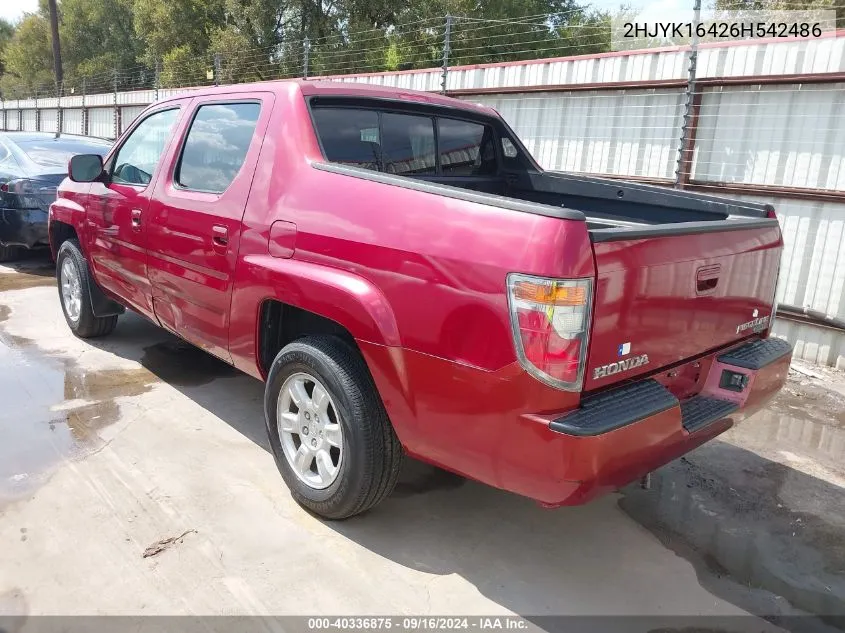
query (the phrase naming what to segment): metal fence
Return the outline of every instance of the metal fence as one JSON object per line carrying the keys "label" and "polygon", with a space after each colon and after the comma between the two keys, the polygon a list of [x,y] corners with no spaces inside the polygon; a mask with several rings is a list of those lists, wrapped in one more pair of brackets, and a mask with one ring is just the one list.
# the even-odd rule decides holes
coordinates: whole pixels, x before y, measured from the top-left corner
{"label": "metal fence", "polygon": [[[779,301],[845,319],[845,36],[842,30],[837,35],[814,40],[761,41],[702,46],[698,52],[698,76],[692,91],[687,76],[690,50],[678,48],[459,66],[393,72],[332,76],[321,79],[440,91],[445,77],[446,94],[493,106],[503,115],[544,168],[624,178],[769,202],[776,207],[786,241],[778,293]],[[6,129],[53,130],[112,138],[127,127],[146,104],[186,89],[153,89],[2,102],[0,125]],[[834,366],[845,366],[845,334],[840,331],[778,320],[776,329],[795,343],[797,357]]]}

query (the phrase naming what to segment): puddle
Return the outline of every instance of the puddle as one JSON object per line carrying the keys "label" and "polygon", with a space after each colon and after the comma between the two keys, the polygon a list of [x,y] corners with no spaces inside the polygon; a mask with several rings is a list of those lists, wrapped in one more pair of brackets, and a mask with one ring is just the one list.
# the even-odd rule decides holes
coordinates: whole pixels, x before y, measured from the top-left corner
{"label": "puddle", "polygon": [[4,292],[14,290],[19,290],[42,286],[56,286],[55,269],[52,265],[38,265],[36,266],[26,266],[10,272],[0,272],[0,292]]}
{"label": "puddle", "polygon": [[205,385],[216,379],[241,375],[237,369],[221,360],[188,343],[178,340],[163,342],[144,348],[144,353],[140,361],[143,367],[163,381],[176,386],[191,387]]}
{"label": "puddle", "polygon": [[727,575],[743,585],[763,589],[785,598],[792,606],[820,617],[839,628],[845,628],[845,425],[842,420],[845,406],[840,395],[817,385],[802,385],[792,379],[788,387],[764,410],[722,436],[654,473],[650,491],[631,486],[625,489],[619,506],[637,521],[654,533],[666,546],[693,563],[706,587],[707,579]]}
{"label": "puddle", "polygon": [[145,369],[86,371],[71,362],[45,358],[32,349],[10,345],[5,334],[0,342],[0,401],[3,405],[0,415],[0,502],[9,501],[31,492],[58,462],[83,456],[99,449],[104,445],[97,432],[118,420],[119,412],[116,397],[137,395],[148,391],[157,378]]}

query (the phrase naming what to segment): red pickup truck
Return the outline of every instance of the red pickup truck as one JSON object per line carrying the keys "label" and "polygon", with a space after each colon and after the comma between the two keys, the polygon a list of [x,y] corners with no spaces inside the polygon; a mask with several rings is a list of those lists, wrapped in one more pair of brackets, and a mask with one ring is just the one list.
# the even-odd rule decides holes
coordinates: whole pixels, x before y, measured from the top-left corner
{"label": "red pickup truck", "polygon": [[405,454],[552,506],[578,504],[630,482],[712,438],[757,409],[785,384],[791,345],[769,335],[782,238],[771,206],[630,183],[544,171],[493,109],[435,95],[341,83],[293,81],[203,89],[153,104],[128,128],[107,156],[75,156],[50,212],[49,235],[57,266],[60,300],[68,325],[80,338],[109,334],[126,306],[265,383],[265,421],[277,464],[296,501],[326,518],[343,519],[371,508],[391,492]]}

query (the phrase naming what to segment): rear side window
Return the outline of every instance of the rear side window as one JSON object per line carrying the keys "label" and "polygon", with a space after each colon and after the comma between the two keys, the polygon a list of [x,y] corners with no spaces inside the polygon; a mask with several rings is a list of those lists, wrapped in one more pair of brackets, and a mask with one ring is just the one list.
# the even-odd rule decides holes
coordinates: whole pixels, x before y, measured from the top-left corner
{"label": "rear side window", "polygon": [[175,180],[182,187],[193,190],[221,193],[230,185],[242,167],[252,140],[260,112],[260,103],[234,103],[230,104],[213,104],[200,106],[189,128],[180,160],[177,167]]}
{"label": "rear side window", "polygon": [[496,155],[491,127],[468,121],[439,118],[438,123],[440,161],[443,175],[468,176],[490,175],[496,173]]}
{"label": "rear side window", "polygon": [[390,113],[382,113],[381,118],[382,150],[383,167],[385,172],[401,175],[432,175],[436,173],[436,155],[433,117]]}
{"label": "rear side window", "polygon": [[381,169],[381,150],[378,113],[374,111],[345,108],[314,108],[313,115],[316,126],[327,160],[336,163],[360,167],[377,171]]}
{"label": "rear side window", "polygon": [[424,115],[351,108],[318,106],[312,109],[315,125],[326,159],[331,162],[400,175],[482,176],[497,174],[495,139],[492,127],[483,124]]}

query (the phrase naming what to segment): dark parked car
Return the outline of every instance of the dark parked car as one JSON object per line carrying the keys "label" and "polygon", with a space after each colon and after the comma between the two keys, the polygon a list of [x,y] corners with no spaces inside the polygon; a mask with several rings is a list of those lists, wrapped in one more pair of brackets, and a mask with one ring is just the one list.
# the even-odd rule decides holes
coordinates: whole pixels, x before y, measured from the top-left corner
{"label": "dark parked car", "polygon": [[19,257],[23,250],[48,245],[47,214],[50,203],[55,200],[57,187],[67,174],[67,167],[70,157],[77,154],[92,154],[106,155],[112,143],[91,137],[32,132],[0,132],[0,261],[9,261]]}

